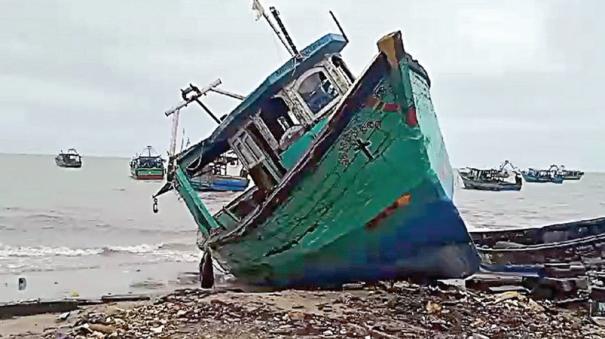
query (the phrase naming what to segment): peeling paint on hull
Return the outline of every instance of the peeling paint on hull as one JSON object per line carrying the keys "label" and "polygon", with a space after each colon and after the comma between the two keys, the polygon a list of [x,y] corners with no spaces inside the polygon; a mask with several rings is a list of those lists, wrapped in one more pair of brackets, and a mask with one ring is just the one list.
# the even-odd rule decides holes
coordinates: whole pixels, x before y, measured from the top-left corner
{"label": "peeling paint on hull", "polygon": [[[336,286],[345,282],[358,281],[375,281],[408,277],[437,278],[459,278],[468,276],[478,270],[479,262],[473,243],[469,240],[464,223],[451,201],[445,198],[428,204],[423,202],[412,211],[402,209],[382,221],[377,228],[369,231],[362,226],[358,225],[334,240],[311,248],[293,248],[287,251],[238,266],[231,266],[232,273],[242,281],[253,285],[279,287]],[[427,183],[425,187],[415,190],[413,194],[424,194],[430,191],[437,195],[441,194],[434,184]]]}

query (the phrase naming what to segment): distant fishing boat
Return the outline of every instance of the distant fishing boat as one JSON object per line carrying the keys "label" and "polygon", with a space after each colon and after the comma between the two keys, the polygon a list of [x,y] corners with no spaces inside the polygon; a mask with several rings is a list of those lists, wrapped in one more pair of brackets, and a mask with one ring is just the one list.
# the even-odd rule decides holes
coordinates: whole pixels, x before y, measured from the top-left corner
{"label": "distant fishing boat", "polygon": [[564,180],[581,180],[581,179],[585,173],[583,171],[575,170],[568,170],[563,165],[559,166],[558,165],[560,175],[562,176]]}
{"label": "distant fishing boat", "polygon": [[56,165],[60,167],[71,168],[82,168],[82,158],[76,150],[75,148],[71,148],[66,152],[61,151],[55,158]]}
{"label": "distant fishing boat", "polygon": [[560,174],[558,170],[551,167],[547,170],[542,170],[530,168],[527,170],[522,172],[523,179],[529,183],[553,183],[560,184],[564,182],[564,177]]}
{"label": "distant fishing boat", "polygon": [[140,180],[162,180],[165,174],[164,159],[153,150],[152,146],[147,146],[141,154],[136,156],[131,160],[130,165],[131,176],[135,179]]}
{"label": "distant fishing boat", "polygon": [[202,171],[200,175],[191,178],[190,181],[193,188],[198,191],[228,191],[237,192],[246,190],[249,184],[249,180],[245,169],[241,169],[238,174],[229,174],[230,170],[237,170],[237,166],[239,162],[237,157],[233,154],[225,154],[206,166]]}
{"label": "distant fishing boat", "polygon": [[[169,164],[168,182],[153,198],[172,189],[177,190],[197,223],[203,239],[198,245],[205,252],[200,266],[202,287],[213,286],[213,260],[244,283],[268,287],[333,286],[352,281],[375,281],[408,277],[443,278],[467,277],[478,269],[479,259],[464,222],[453,202],[454,176],[431,99],[429,77],[425,69],[404,50],[400,32],[389,34],[378,41],[378,53],[358,78],[353,76],[339,54],[349,41],[344,34],[327,34],[299,52],[286,31],[275,9],[270,9],[292,58],[272,74],[228,115],[218,121],[219,125],[208,138],[176,155]],[[228,150],[233,150],[255,184],[212,216],[190,181]],[[210,91],[220,91],[211,85],[166,114],[172,114],[191,102],[197,102]],[[271,23],[268,16],[256,0],[255,7]]]}
{"label": "distant fishing boat", "polygon": [[512,182],[505,180],[509,175],[497,169],[483,169],[469,168],[465,171],[461,171],[460,176],[463,182],[465,189],[489,191],[520,191],[522,187],[522,177],[516,172],[514,182]]}

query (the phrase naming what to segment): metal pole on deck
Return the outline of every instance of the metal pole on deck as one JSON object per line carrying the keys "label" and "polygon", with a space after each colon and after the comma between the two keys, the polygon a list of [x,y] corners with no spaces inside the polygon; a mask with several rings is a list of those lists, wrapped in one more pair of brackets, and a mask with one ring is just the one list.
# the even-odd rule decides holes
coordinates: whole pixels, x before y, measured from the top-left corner
{"label": "metal pole on deck", "polygon": [[283,23],[276,8],[272,6],[270,10],[276,21],[281,31],[284,35],[291,50],[294,57],[298,58],[301,56],[300,55],[297,49]]}
{"label": "metal pole on deck", "polygon": [[330,14],[332,18],[336,24],[338,28],[341,33],[341,34],[344,38],[346,42],[349,42],[349,40],[340,23],[333,12],[331,11],[329,11]]}
{"label": "metal pole on deck", "polygon": [[257,20],[262,16],[267,22],[282,44],[291,56],[295,57],[299,53],[295,53],[284,39],[282,36],[282,32],[277,28],[275,26],[267,14],[259,0],[253,0],[253,4],[252,9],[257,12]]}

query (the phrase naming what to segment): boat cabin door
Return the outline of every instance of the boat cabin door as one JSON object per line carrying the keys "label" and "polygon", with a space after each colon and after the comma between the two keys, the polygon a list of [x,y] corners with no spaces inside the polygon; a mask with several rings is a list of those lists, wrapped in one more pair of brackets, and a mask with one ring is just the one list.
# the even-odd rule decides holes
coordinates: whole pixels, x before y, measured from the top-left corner
{"label": "boat cabin door", "polygon": [[257,187],[266,194],[272,190],[281,180],[286,171],[280,162],[279,158],[257,126],[251,121],[247,126],[238,133],[231,141],[231,145],[233,150],[241,160],[244,167],[248,170],[251,177]]}

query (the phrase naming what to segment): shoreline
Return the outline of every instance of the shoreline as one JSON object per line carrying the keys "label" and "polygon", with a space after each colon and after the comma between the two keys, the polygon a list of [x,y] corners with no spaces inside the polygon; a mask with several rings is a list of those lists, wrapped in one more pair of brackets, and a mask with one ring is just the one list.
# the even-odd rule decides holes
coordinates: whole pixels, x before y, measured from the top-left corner
{"label": "shoreline", "polygon": [[[99,267],[95,268],[74,270],[42,272],[31,272],[27,274],[10,274],[0,275],[0,302],[17,302],[21,300],[29,300],[42,298],[47,299],[78,298],[95,298],[102,295],[110,295],[152,293],[168,293],[176,289],[193,286],[197,279],[197,272],[188,272],[196,266],[189,262],[163,262],[165,263],[141,264],[136,264],[128,266]],[[20,291],[18,287],[18,281],[19,277],[25,277],[27,285]]]}
{"label": "shoreline", "polygon": [[587,310],[581,308],[572,310],[557,308],[547,301],[539,301],[517,292],[491,294],[453,286],[422,286],[399,281],[391,287],[382,283],[372,285],[350,284],[341,290],[286,290],[274,292],[244,292],[217,288],[213,290],[189,289],[176,290],[169,294],[148,301],[87,306],[71,313],[65,321],[57,320],[58,314],[48,314],[0,321],[0,338],[119,338],[281,338],[285,337],[306,338],[330,338],[351,337],[358,338],[453,337],[476,338],[531,337],[605,338],[605,328],[598,326],[588,318]]}

